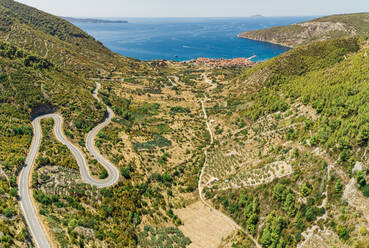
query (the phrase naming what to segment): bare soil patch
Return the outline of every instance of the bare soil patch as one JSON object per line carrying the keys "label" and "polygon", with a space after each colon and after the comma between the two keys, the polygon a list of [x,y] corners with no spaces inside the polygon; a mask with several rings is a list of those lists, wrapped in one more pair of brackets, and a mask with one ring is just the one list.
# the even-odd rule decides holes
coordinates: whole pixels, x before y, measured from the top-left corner
{"label": "bare soil patch", "polygon": [[174,212],[180,217],[184,224],[184,225],[179,228],[184,234],[191,239],[192,243],[188,248],[217,248],[221,244],[222,240],[226,238],[231,235],[234,230],[232,226],[220,216],[217,215],[202,203],[199,201],[183,209],[179,209]]}

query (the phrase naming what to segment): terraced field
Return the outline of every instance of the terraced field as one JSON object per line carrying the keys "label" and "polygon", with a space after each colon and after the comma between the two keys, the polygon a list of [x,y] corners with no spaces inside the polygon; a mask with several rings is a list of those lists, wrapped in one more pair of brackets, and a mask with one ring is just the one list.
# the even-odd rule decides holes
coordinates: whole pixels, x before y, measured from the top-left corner
{"label": "terraced field", "polygon": [[278,161],[264,165],[260,165],[256,162],[254,163],[250,160],[251,154],[245,150],[238,149],[238,152],[225,153],[218,149],[209,153],[208,164],[203,177],[202,184],[206,186],[216,186],[221,189],[236,188],[255,186],[271,182],[275,179],[287,176],[292,174],[292,167],[284,161]]}

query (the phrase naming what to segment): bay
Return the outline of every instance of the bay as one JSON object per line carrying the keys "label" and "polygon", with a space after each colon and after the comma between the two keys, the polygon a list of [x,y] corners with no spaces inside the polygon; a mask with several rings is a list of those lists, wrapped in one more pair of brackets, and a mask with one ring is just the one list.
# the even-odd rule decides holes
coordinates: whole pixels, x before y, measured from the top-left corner
{"label": "bay", "polygon": [[103,24],[75,22],[73,23],[97,39],[113,51],[125,56],[136,58],[142,60],[153,60],[160,59],[181,61],[195,59],[199,57],[214,58],[218,59],[223,58],[230,59],[240,57],[248,58],[255,55],[257,56],[252,61],[263,61],[276,56],[288,50],[288,48],[263,42],[249,40],[237,37],[241,32],[268,28],[273,26],[288,25],[312,19],[312,17],[250,17],[248,18],[125,18],[129,23],[101,23]]}

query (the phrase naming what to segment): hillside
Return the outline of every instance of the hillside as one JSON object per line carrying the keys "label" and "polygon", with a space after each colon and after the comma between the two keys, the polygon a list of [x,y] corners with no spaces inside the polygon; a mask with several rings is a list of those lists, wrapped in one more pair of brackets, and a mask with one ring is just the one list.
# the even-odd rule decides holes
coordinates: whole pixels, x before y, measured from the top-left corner
{"label": "hillside", "polygon": [[[91,94],[98,80],[103,85],[98,96],[115,111],[114,122],[96,135],[96,145],[103,155],[119,168],[122,179],[112,187],[101,189],[82,183],[79,168],[70,151],[56,140],[52,130],[53,120],[45,120],[41,122],[43,134],[39,153],[33,168],[30,187],[40,222],[44,225],[51,244],[55,247],[129,247],[137,246],[150,247],[166,244],[181,248],[192,242],[179,228],[183,223],[175,211],[195,202],[199,202],[197,190],[197,176],[204,161],[202,149],[209,139],[201,119],[199,101],[207,84],[202,81],[202,71],[197,68],[174,66],[169,64],[162,68],[156,65],[122,57],[111,52],[85,33],[66,21],[13,1],[0,1],[1,20],[0,65],[0,213],[0,247],[28,247],[36,245],[30,228],[26,223],[19,205],[19,173],[24,166],[33,135],[31,119],[45,113],[56,112],[64,117],[64,132],[66,137],[84,153],[92,176],[103,180],[108,174],[85,149],[85,138],[87,133],[105,118],[106,108],[95,100]],[[229,70],[230,75],[239,73]],[[208,237],[213,234],[209,228]],[[210,216],[214,216],[203,206]],[[220,217],[219,223],[225,223]]]}
{"label": "hillside", "polygon": [[355,36],[313,42],[299,46],[275,58],[251,67],[217,67],[204,64],[164,62],[143,62],[114,54],[91,37],[65,20],[12,1],[0,0],[0,247],[32,247],[37,246],[19,204],[19,174],[24,165],[34,135],[31,121],[42,114],[56,112],[64,118],[64,136],[80,150],[92,177],[103,180],[110,175],[86,148],[86,137],[107,115],[107,105],[114,113],[114,119],[94,136],[94,144],[101,154],[119,169],[120,179],[112,187],[100,188],[83,182],[77,161],[68,148],[57,140],[53,130],[54,120],[45,118],[41,122],[42,135],[37,157],[29,181],[36,212],[52,247],[74,248],[79,247],[174,247],[178,248],[191,247],[258,247],[267,248],[350,247],[367,248],[369,228],[369,164],[367,154],[369,143],[369,45],[365,37],[367,26],[362,23],[363,14],[323,18],[322,23],[339,21],[355,30]]}
{"label": "hillside", "polygon": [[[27,239],[27,231],[23,234],[16,227],[22,223],[16,203],[17,195],[17,176],[23,166],[32,137],[32,127],[30,123],[31,118],[40,114],[58,111],[63,114],[70,124],[79,122],[85,127],[93,125],[101,120],[104,115],[104,110],[95,102],[90,93],[94,85],[68,71],[61,71],[49,61],[36,55],[27,52],[7,43],[0,41],[0,155],[1,207],[1,213],[6,215],[6,222],[0,221],[1,230],[3,234],[2,241],[5,246],[14,244],[14,232],[20,233],[19,240]],[[69,125],[65,128],[77,134],[75,125]],[[76,110],[71,113],[71,109]]]}
{"label": "hillside", "polygon": [[[368,168],[367,150],[368,144],[368,107],[366,101],[368,94],[368,47],[365,39],[345,38],[336,40],[317,42],[295,48],[284,54],[254,67],[235,79],[217,96],[213,96],[208,118],[214,119],[214,147],[209,150],[209,163],[205,171],[203,180],[205,197],[218,208],[223,210],[253,235],[263,247],[368,247],[369,212],[365,206],[369,201]],[[237,239],[232,239],[240,248],[245,244]]]}
{"label": "hillside", "polygon": [[[93,97],[91,93],[96,86],[95,82],[88,79],[91,75],[95,76],[107,70],[118,69],[125,73],[135,73],[142,68],[151,69],[148,65],[132,59],[128,59],[113,53],[96,40],[65,20],[13,1],[1,0],[0,5],[0,139],[0,216],[0,247],[27,247],[33,244],[30,230],[26,224],[20,207],[17,203],[19,190],[17,182],[20,171],[25,165],[25,161],[32,139],[33,134],[31,120],[37,116],[47,113],[58,112],[64,117],[64,131],[69,140],[78,145],[81,150],[84,146],[84,138],[87,132],[104,119],[106,110],[104,105],[98,103]],[[78,181],[79,171],[74,159],[68,150],[50,137],[47,141],[45,149],[40,148],[40,155],[37,159],[35,167],[52,167],[57,165],[69,173],[65,178],[66,181],[71,174],[76,175],[70,185],[70,190],[65,197],[69,200],[75,195],[78,200],[81,196],[79,192],[88,192],[82,204],[94,203],[91,195],[92,189]],[[128,214],[128,210],[134,210],[138,205],[134,190],[129,190],[129,183],[125,182],[115,188],[121,192],[127,190],[127,202],[134,204],[125,207],[119,214]],[[125,243],[136,236],[135,230],[130,227],[128,222],[122,222],[118,229],[125,230],[121,238],[116,238],[113,243]],[[65,234],[61,234],[62,240],[57,243],[64,247],[71,247],[76,242],[71,233],[71,240]],[[99,164],[90,162],[90,167],[94,176],[98,178],[105,172]],[[39,193],[38,182],[33,180],[34,188],[33,192],[40,196],[39,200],[45,203],[50,199]],[[100,199],[107,202],[104,206],[109,207],[118,200],[111,200],[115,195],[102,195]],[[104,220],[109,229],[118,228],[109,221]],[[73,203],[74,208],[82,209],[80,204]],[[93,216],[94,220],[100,222],[100,217]],[[43,173],[39,181],[46,180]],[[93,206],[95,214],[98,206]],[[108,238],[103,236],[99,240],[105,240]],[[61,244],[64,240],[68,246]],[[36,169],[33,177],[37,177]],[[82,217],[87,213],[79,213]],[[128,217],[120,216],[121,220]],[[62,204],[62,198],[57,204]],[[120,202],[120,207],[126,203]],[[45,129],[45,133],[51,129]],[[75,215],[69,215],[70,219]]]}
{"label": "hillside", "polygon": [[45,58],[54,63],[72,70],[86,73],[90,73],[102,70],[108,68],[114,68],[122,64],[125,66],[131,63],[135,63],[135,61],[125,58],[112,52],[92,37],[77,27],[65,20],[61,18],[22,4],[12,0],[0,0],[0,39],[6,42],[9,42],[33,53]]}
{"label": "hillside", "polygon": [[369,27],[368,23],[369,17],[369,13],[359,13],[357,14],[353,14],[335,15],[324,17],[301,23],[285,26],[274,27],[262,30],[245,32],[239,35],[239,37],[273,43],[288,47],[293,47],[310,43],[314,41],[318,41],[338,38],[346,36],[365,35],[369,34]]}

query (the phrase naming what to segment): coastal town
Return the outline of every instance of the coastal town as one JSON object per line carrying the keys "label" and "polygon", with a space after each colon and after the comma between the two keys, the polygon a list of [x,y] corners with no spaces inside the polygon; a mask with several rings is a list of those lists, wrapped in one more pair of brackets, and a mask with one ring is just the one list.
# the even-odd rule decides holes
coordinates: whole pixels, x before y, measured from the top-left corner
{"label": "coastal town", "polygon": [[[198,66],[199,65],[204,65],[212,67],[237,67],[241,66],[245,67],[249,67],[257,63],[250,60],[254,58],[257,56],[253,56],[249,58],[242,58],[226,59],[222,58],[220,59],[206,58],[200,57],[196,59],[185,61],[177,62],[179,61],[170,61],[170,63],[181,64],[190,64]],[[155,60],[151,62],[154,64],[160,67],[165,67],[167,66],[169,61],[165,60]]]}
{"label": "coastal town", "polygon": [[256,62],[252,62],[250,59],[242,58],[226,59],[222,58],[220,59],[202,58],[200,56],[200,58],[190,61],[196,65],[206,65],[214,67],[226,67],[241,66],[245,66],[247,67],[252,65]]}

